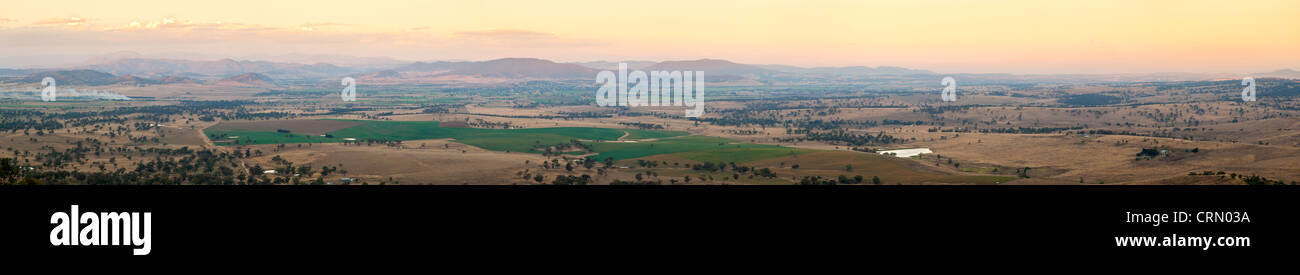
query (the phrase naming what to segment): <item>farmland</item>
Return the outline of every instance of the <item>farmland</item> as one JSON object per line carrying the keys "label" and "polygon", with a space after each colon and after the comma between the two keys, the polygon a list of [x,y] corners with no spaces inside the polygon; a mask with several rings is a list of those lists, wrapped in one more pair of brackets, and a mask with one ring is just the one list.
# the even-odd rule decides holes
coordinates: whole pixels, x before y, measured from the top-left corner
{"label": "farmland", "polygon": [[[376,176],[388,175],[398,182],[449,183],[473,178],[443,178],[435,181],[402,171],[423,171],[415,167],[401,168],[430,162],[434,159],[404,162],[391,162],[384,159],[401,156],[436,156],[477,158],[481,155],[497,155],[486,159],[510,158],[532,160],[537,157],[511,157],[519,153],[559,157],[550,163],[543,161],[543,171],[522,170],[527,175],[558,173],[550,170],[557,166],[579,167],[559,174],[587,172],[598,175],[597,180],[616,180],[622,175],[641,176],[642,180],[655,179],[657,183],[666,177],[674,181],[692,178],[697,182],[768,184],[797,181],[804,177],[833,179],[841,175],[875,177],[889,182],[972,183],[992,184],[1013,179],[1005,176],[955,176],[904,167],[904,163],[881,156],[852,152],[841,152],[741,142],[726,138],[690,134],[683,131],[669,131],[580,127],[496,129],[441,127],[438,121],[375,121],[330,119],[313,121],[241,121],[223,122],[208,128],[205,133],[219,145],[274,152],[258,158],[276,165],[268,157],[288,159],[295,158],[312,163],[336,163],[350,167],[374,167],[365,170],[393,170]],[[857,165],[859,170],[845,170],[842,164]],[[385,154],[362,153],[375,150],[393,152]],[[354,162],[354,158],[373,159],[369,162]],[[286,124],[295,124],[294,130],[283,129]],[[305,152],[301,143],[313,144]],[[616,169],[618,165],[632,166],[626,170]],[[381,169],[371,163],[388,163]],[[386,145],[371,150],[376,143]],[[352,172],[354,176],[370,172]],[[286,130],[290,133],[264,130]]]}
{"label": "farmland", "polygon": [[[292,130],[277,128],[286,132],[235,130],[229,129],[270,129],[287,122],[278,121],[234,122],[230,125],[218,124],[206,131],[207,135],[215,140],[225,140],[216,144],[226,145],[288,144],[299,143],[338,143],[350,138],[360,142],[388,141],[403,141],[427,139],[453,139],[459,142],[490,150],[513,152],[533,152],[540,146],[564,144],[576,141],[614,141],[624,136],[664,138],[686,135],[683,131],[651,131],[647,130],[571,127],[519,129],[492,129],[440,127],[438,121],[371,121],[349,120],[320,120],[307,123],[289,122],[302,130],[298,132],[319,133],[318,135],[300,134]],[[341,129],[324,132],[322,128],[326,129],[337,128]],[[341,128],[337,125],[349,125]]]}
{"label": "farmland", "polygon": [[626,143],[615,143],[609,142],[592,144],[593,151],[600,153],[599,158],[612,158],[616,160],[631,159],[660,154],[673,153],[684,153],[678,155],[685,158],[705,162],[717,162],[721,161],[738,162],[745,162],[756,158],[771,157],[793,154],[806,151],[805,149],[787,148],[771,145],[740,143],[728,139],[704,136],[690,136],[686,137],[665,139],[648,142]]}
{"label": "farmland", "polygon": [[[681,153],[684,158],[705,162],[733,161],[739,162],[811,152],[811,150],[759,144],[740,143],[729,139],[704,136],[686,136],[687,132],[578,127],[537,128],[521,129],[488,129],[440,127],[437,121],[380,121],[334,120],[302,121],[288,121],[225,122],[209,128],[204,132],[219,145],[246,145],[312,143],[339,143],[350,137],[358,142],[373,141],[400,141],[438,139],[451,139],[457,142],[493,151],[539,153],[538,147],[576,143],[589,147],[598,159],[612,158],[618,160],[631,159],[660,154]],[[245,129],[286,130],[276,125],[295,125],[298,131],[279,132],[265,131],[250,131]],[[351,126],[322,133],[322,129],[340,128],[340,124]],[[640,139],[648,141],[636,142]]]}
{"label": "farmland", "polygon": [[[201,184],[343,184],[422,184],[1087,184],[1289,184],[1300,179],[1300,110],[1295,79],[1260,78],[1260,102],[1245,102],[1225,96],[1224,90],[1239,90],[1234,81],[1134,82],[1095,79],[1038,81],[984,76],[964,76],[984,79],[964,82],[959,102],[941,102],[933,93],[931,76],[894,76],[861,80],[803,78],[764,84],[745,79],[710,86],[706,115],[696,118],[682,117],[682,108],[666,106],[615,108],[592,106],[588,81],[532,81],[431,84],[376,83],[365,86],[358,101],[339,101],[332,82],[292,82],[269,87],[192,84],[145,86],[114,86],[116,91],[143,100],[121,101],[76,99],[54,102],[0,100],[5,157],[27,170],[26,177],[53,184],[118,184],[124,182]],[[878,152],[927,147],[931,152],[909,157],[881,156]]]}

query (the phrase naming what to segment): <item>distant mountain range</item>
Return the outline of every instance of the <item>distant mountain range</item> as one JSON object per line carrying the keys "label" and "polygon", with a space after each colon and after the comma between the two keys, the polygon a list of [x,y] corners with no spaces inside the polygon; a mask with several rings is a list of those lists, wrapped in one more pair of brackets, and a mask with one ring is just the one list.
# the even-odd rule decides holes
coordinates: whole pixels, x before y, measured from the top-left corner
{"label": "distant mountain range", "polygon": [[90,59],[83,65],[72,68],[101,71],[116,75],[132,75],[151,79],[177,76],[195,79],[214,79],[250,73],[256,73],[278,79],[311,79],[337,77],[346,75],[367,78],[399,79],[438,76],[464,76],[485,78],[568,79],[592,78],[598,70],[616,70],[619,63],[627,63],[630,69],[651,70],[679,70],[704,71],[706,75],[724,78],[759,78],[780,74],[835,74],[858,75],[903,74],[933,74],[933,72],[895,67],[837,67],[804,68],[778,65],[751,65],[716,59],[653,62],[649,61],[605,61],[561,63],[535,58],[506,58],[483,61],[448,61],[401,63],[395,60],[380,58],[351,58],[331,56],[298,55],[284,56],[277,58],[307,61],[317,58],[360,64],[365,68],[340,66],[329,63],[295,63],[264,61],[242,61],[231,59],[201,61],[178,59],[151,59],[134,52],[118,52]]}
{"label": "distant mountain range", "polygon": [[570,63],[558,63],[543,59],[529,58],[505,58],[493,60],[473,62],[469,61],[453,62],[444,61],[434,62],[418,62],[393,69],[398,72],[415,72],[434,73],[438,75],[450,75],[473,76],[503,78],[592,78],[598,70],[592,68]]}
{"label": "distant mountain range", "polygon": [[56,81],[56,85],[84,85],[91,86],[115,84],[118,80],[117,76],[111,74],[93,70],[64,70],[62,71],[47,71],[34,73],[24,76],[11,79],[5,82],[20,83],[40,83],[46,77],[53,77]]}
{"label": "distant mountain range", "polygon": [[598,70],[574,64],[564,64],[536,58],[506,58],[494,60],[477,62],[469,62],[447,74],[474,76],[506,78],[594,78]]}
{"label": "distant mountain range", "polygon": [[438,61],[434,62],[416,62],[392,69],[399,72],[441,72],[455,70],[461,68],[471,62],[459,61]]}
{"label": "distant mountain range", "polygon": [[724,60],[712,59],[698,59],[700,60],[678,61],[666,61],[657,63],[644,68],[643,70],[650,71],[703,71],[706,76],[718,76],[727,75],[757,77],[770,75],[777,72],[751,65],[740,64]]}
{"label": "distant mountain range", "polygon": [[1283,70],[1272,71],[1272,72],[1257,74],[1261,77],[1266,77],[1289,78],[1300,78],[1300,71],[1289,69],[1281,69]]}
{"label": "distant mountain range", "polygon": [[274,80],[265,75],[257,73],[247,73],[222,79],[216,82],[217,84],[224,85],[247,86],[255,86],[274,85]]}
{"label": "distant mountain range", "polygon": [[[323,55],[285,55],[264,57],[279,61],[221,59],[211,60],[195,60],[179,58],[155,58],[130,51],[121,51],[93,57],[77,65],[41,70],[14,70],[0,69],[0,76],[25,76],[36,72],[92,70],[122,77],[115,81],[101,77],[86,79],[86,83],[118,83],[144,85],[222,81],[226,78],[254,73],[272,79],[318,79],[350,76],[362,79],[381,79],[399,81],[406,79],[447,78],[465,77],[491,79],[591,79],[599,70],[616,70],[619,63],[626,63],[630,69],[645,70],[663,70],[704,71],[711,81],[727,81],[750,78],[760,78],[784,74],[808,74],[817,73],[866,75],[879,74],[932,74],[932,72],[893,67],[802,68],[790,66],[740,64],[725,60],[711,59],[654,62],[650,61],[604,61],[561,63],[535,58],[506,58],[483,61],[404,62],[386,58],[367,58]],[[174,53],[165,56],[201,56],[194,54]],[[346,65],[341,66],[319,61],[328,61]]]}
{"label": "distant mountain range", "polygon": [[0,82],[11,83],[34,84],[38,84],[46,77],[51,77],[55,79],[57,85],[78,85],[93,86],[119,84],[122,85],[151,85],[185,83],[202,83],[202,81],[196,79],[180,76],[172,76],[156,78],[147,78],[131,75],[117,76],[108,73],[92,70],[57,70],[53,71],[45,71],[37,72],[22,76],[0,79]]}
{"label": "distant mountain range", "polygon": [[374,72],[362,74],[357,74],[351,75],[355,78],[362,79],[400,79],[404,76],[400,72],[393,70],[383,70]]}
{"label": "distant mountain range", "polygon": [[760,65],[760,67],[776,71],[788,73],[813,74],[842,75],[857,75],[861,76],[872,75],[932,75],[937,73],[926,70],[911,69],[899,67],[883,66],[874,68],[863,66],[833,67],[822,67],[806,68],[784,65]]}
{"label": "distant mountain range", "polygon": [[[117,52],[92,58],[79,65],[55,69],[0,69],[0,81],[11,83],[39,83],[43,77],[55,77],[62,85],[151,85],[181,83],[219,83],[245,85],[275,84],[277,79],[293,80],[297,79],[314,80],[349,76],[359,79],[385,80],[390,82],[460,80],[465,77],[498,81],[537,79],[592,79],[599,70],[616,70],[619,63],[626,63],[630,69],[649,71],[673,70],[682,71],[704,71],[709,82],[724,82],[750,79],[761,80],[819,79],[845,77],[908,76],[928,76],[937,74],[931,71],[887,66],[875,67],[857,66],[808,68],[784,65],[760,65],[742,64],[720,59],[706,59],[654,62],[648,61],[604,61],[561,63],[535,58],[506,58],[483,61],[404,62],[383,58],[362,58],[304,55],[282,56],[278,58],[308,61],[318,58],[358,64],[355,68],[327,63],[302,63],[236,60],[232,59],[200,60],[146,58],[135,52]],[[1189,74],[1177,73],[1173,75],[1165,74],[1145,74],[1123,75],[1127,78],[1143,78],[1173,80],[1211,78],[1223,78],[1232,74]],[[1258,77],[1300,78],[1300,71],[1286,69],[1251,75]],[[1105,79],[1114,77],[1110,75],[1064,75],[1064,77]],[[1014,78],[1018,75],[1005,75]]]}
{"label": "distant mountain range", "polygon": [[34,70],[26,69],[8,69],[0,68],[0,76],[21,76],[29,74],[34,72]]}
{"label": "distant mountain range", "polygon": [[306,64],[272,62],[264,61],[238,61],[231,59],[226,59],[210,61],[199,61],[164,59],[144,59],[128,58],[114,60],[109,62],[83,66],[76,68],[101,71],[117,75],[132,75],[150,77],[184,76],[189,77],[224,77],[249,73],[257,73],[287,78],[314,78],[329,77],[356,72],[351,69],[324,63]]}
{"label": "distant mountain range", "polygon": [[618,61],[614,62],[608,61],[593,61],[591,62],[575,62],[569,63],[599,70],[617,70],[620,63],[624,63],[627,64],[629,69],[642,69],[658,63],[651,61]]}

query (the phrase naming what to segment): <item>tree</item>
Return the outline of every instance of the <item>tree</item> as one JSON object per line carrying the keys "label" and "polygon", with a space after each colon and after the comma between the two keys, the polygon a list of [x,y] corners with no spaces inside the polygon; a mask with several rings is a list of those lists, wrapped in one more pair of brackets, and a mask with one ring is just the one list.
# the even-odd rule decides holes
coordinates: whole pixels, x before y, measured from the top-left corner
{"label": "tree", "polygon": [[13,179],[17,178],[20,173],[20,170],[16,164],[16,160],[5,158],[0,160],[0,184],[3,184],[13,182]]}
{"label": "tree", "polygon": [[24,177],[21,181],[16,184],[21,185],[42,185],[43,183],[41,180],[35,179],[31,177]]}
{"label": "tree", "polygon": [[877,176],[873,176],[872,179],[872,183],[877,185],[881,184],[881,180]]}

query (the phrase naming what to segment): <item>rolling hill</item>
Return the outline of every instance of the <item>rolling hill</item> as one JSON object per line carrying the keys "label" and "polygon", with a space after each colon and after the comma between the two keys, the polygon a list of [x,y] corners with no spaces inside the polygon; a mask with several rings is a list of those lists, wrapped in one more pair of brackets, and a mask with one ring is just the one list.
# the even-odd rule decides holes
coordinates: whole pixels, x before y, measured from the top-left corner
{"label": "rolling hill", "polygon": [[230,77],[218,81],[217,84],[229,85],[250,86],[274,85],[274,80],[264,75],[257,73],[249,73]]}
{"label": "rolling hill", "polygon": [[859,76],[874,75],[927,75],[936,73],[927,70],[911,69],[901,67],[885,66],[877,67],[857,66],[835,67],[820,67],[806,68],[794,66],[782,65],[760,65],[760,67],[767,69],[786,73],[803,74],[849,75]]}
{"label": "rolling hill", "polygon": [[574,64],[564,64],[536,58],[506,58],[480,62],[472,62],[446,73],[452,75],[464,75],[488,77],[515,78],[594,78],[598,70]]}
{"label": "rolling hill", "polygon": [[[88,79],[71,84],[90,83],[97,85],[110,84],[119,82],[140,85],[176,83],[196,83],[200,80],[209,81],[255,73],[270,79],[327,79],[345,76],[367,79],[414,81],[453,79],[464,76],[488,79],[591,79],[599,70],[615,70],[620,62],[628,64],[630,69],[649,71],[675,70],[680,71],[703,71],[711,82],[752,79],[753,80],[821,75],[826,76],[922,75],[935,74],[929,71],[887,66],[877,67],[856,66],[807,68],[784,65],[756,65],[742,64],[720,59],[705,59],[656,62],[648,61],[604,61],[561,63],[535,58],[506,58],[484,61],[442,61],[384,65],[369,64],[362,67],[337,66],[329,63],[292,63],[268,61],[242,61],[228,58],[215,60],[196,60],[149,58],[134,52],[118,52],[94,58],[83,65],[70,68],[65,71],[83,70],[98,71],[117,76],[130,76],[116,80]],[[1291,75],[1290,71],[1280,71],[1276,74]],[[377,60],[392,63],[396,60]],[[173,77],[182,77],[178,79],[166,80]]]}
{"label": "rolling hill", "polygon": [[162,82],[158,80],[151,79],[139,77],[132,75],[124,75],[126,76],[121,76],[114,79],[114,84],[121,84],[142,86],[143,85],[152,85],[161,84]]}
{"label": "rolling hill", "polygon": [[442,72],[454,70],[462,68],[472,62],[456,61],[437,61],[435,62],[416,62],[406,65],[392,69],[399,72]]}
{"label": "rolling hill", "polygon": [[700,60],[677,61],[668,61],[660,62],[642,69],[648,71],[672,70],[687,71],[703,71],[706,76],[721,76],[725,75],[748,76],[762,76],[769,75],[777,72],[756,66],[736,63],[727,60],[711,59],[698,59]]}
{"label": "rolling hill", "polygon": [[87,85],[92,86],[113,84],[119,81],[118,77],[112,74],[91,70],[59,70],[55,71],[49,71],[39,72],[20,77],[12,78],[5,82],[16,83],[31,83],[38,84],[46,77],[51,77],[55,79],[57,85]]}
{"label": "rolling hill", "polygon": [[575,64],[598,70],[617,70],[619,62],[627,64],[629,69],[641,69],[655,64],[658,62],[648,61],[594,61],[590,62],[574,62],[569,64]]}
{"label": "rolling hill", "polygon": [[358,79],[400,79],[403,77],[401,73],[397,71],[393,70],[384,70],[363,74],[357,74],[352,76]]}
{"label": "rolling hill", "polygon": [[272,62],[264,61],[238,61],[231,59],[226,59],[207,61],[178,60],[174,59],[153,59],[127,58],[114,60],[109,62],[83,66],[78,68],[101,71],[119,75],[133,75],[147,77],[163,77],[179,75],[196,75],[220,77],[237,75],[249,73],[257,73],[286,78],[307,78],[330,77],[355,72],[351,69],[324,63],[306,64]]}

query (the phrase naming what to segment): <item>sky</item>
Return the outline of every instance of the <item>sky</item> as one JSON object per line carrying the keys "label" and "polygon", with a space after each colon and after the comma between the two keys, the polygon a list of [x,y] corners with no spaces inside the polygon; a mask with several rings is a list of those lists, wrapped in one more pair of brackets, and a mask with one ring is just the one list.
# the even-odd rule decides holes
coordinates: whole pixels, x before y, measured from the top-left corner
{"label": "sky", "polygon": [[746,64],[782,64],[800,66],[900,66],[949,73],[1144,73],[1157,72],[1246,73],[1300,68],[1300,0],[1201,1],[1129,0],[1054,1],[984,0],[837,1],[833,0],[746,1],[712,0],[610,1],[562,0],[539,1],[261,0],[117,0],[113,1],[43,0],[39,1],[9,1],[0,12],[0,67],[18,67],[3,60],[39,60],[43,57],[66,55],[88,56],[123,51],[156,54],[233,57],[310,54],[392,58],[415,61],[450,60],[483,60],[507,57],[534,57],[557,61],[725,59]]}

